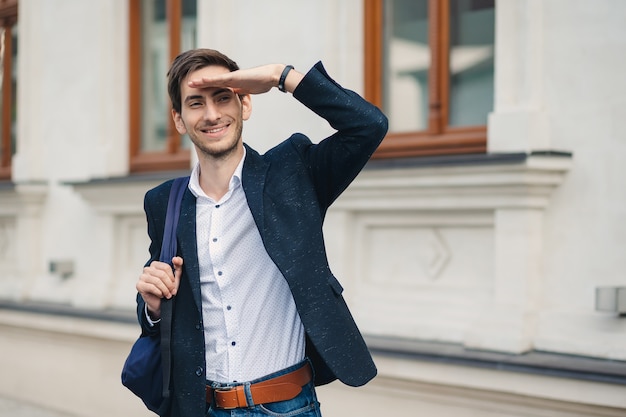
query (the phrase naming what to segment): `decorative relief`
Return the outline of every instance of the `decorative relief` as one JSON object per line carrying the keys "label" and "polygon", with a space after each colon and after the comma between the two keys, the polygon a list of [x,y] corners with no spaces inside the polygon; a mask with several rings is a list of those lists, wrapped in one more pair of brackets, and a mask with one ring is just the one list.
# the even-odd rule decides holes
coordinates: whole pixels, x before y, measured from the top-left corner
{"label": "decorative relief", "polygon": [[387,282],[402,283],[407,285],[426,284],[435,280],[442,274],[452,255],[447,244],[439,230],[435,227],[426,227],[407,224],[403,225],[369,225],[363,230],[364,236],[364,260],[368,266],[367,271],[368,280],[372,282]]}
{"label": "decorative relief", "polygon": [[448,262],[450,260],[451,254],[445,241],[441,234],[437,228],[432,228],[426,231],[419,248],[417,254],[427,275],[433,280],[438,278]]}
{"label": "decorative relief", "polygon": [[493,214],[485,211],[434,212],[430,211],[361,212],[354,217],[354,236],[360,244],[354,247],[355,275],[365,282],[374,284],[395,285],[406,287],[441,285],[464,287],[484,287],[492,282],[493,232]]}
{"label": "decorative relief", "polygon": [[352,247],[352,254],[355,282],[352,301],[353,311],[365,333],[375,335],[430,340],[440,340],[453,343],[461,343],[465,334],[492,296],[494,279],[493,264],[494,245],[493,212],[472,210],[444,211],[415,210],[411,211],[390,211],[361,212],[355,215],[353,232],[359,244]]}
{"label": "decorative relief", "polygon": [[[519,288],[528,288],[536,277],[525,270],[517,270],[516,265],[537,265],[541,260],[541,253],[527,248],[536,248],[534,237],[541,237],[541,221],[536,219],[548,205],[554,191],[563,181],[572,163],[571,157],[530,155],[514,160],[490,161],[491,155],[485,161],[470,165],[422,165],[422,160],[406,161],[407,165],[385,162],[363,171],[333,206],[337,219],[346,219],[345,237],[337,239],[345,253],[344,275],[352,278],[348,290],[353,313],[364,333],[376,336],[460,343],[466,346],[516,352],[527,344],[533,317],[526,309],[534,305]],[[520,230],[519,217],[534,227],[514,234],[508,230]]]}

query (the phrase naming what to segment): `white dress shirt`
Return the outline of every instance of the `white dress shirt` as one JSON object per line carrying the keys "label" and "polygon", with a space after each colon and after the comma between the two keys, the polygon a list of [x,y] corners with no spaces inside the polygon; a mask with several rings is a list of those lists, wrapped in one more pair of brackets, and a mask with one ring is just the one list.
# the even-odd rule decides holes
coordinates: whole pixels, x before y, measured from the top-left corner
{"label": "white dress shirt", "polygon": [[206,355],[206,379],[218,382],[243,382],[255,379],[296,364],[305,358],[305,333],[287,282],[267,253],[249,208],[241,181],[245,153],[230,181],[228,193],[216,202],[205,194],[199,184],[200,165],[196,165],[191,174],[189,188],[196,197],[196,228]]}

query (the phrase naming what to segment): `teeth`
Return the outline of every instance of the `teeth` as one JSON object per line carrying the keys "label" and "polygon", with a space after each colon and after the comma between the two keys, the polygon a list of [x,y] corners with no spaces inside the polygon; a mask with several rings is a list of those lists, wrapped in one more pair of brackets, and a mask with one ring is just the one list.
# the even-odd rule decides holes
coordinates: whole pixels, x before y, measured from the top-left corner
{"label": "teeth", "polygon": [[219,128],[206,130],[207,133],[216,133],[223,130],[225,128],[221,127]]}

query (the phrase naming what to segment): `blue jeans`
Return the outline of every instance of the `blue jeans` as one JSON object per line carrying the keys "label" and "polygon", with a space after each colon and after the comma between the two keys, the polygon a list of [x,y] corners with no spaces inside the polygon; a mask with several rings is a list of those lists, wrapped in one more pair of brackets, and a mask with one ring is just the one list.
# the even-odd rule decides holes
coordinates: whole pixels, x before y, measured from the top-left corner
{"label": "blue jeans", "polygon": [[[302,388],[300,394],[291,400],[255,405],[251,407],[232,409],[222,409],[212,406],[208,406],[206,417],[313,417],[321,417],[320,406],[316,396],[313,380]],[[255,383],[289,373],[301,367],[302,363],[293,366],[250,382]],[[214,388],[232,387],[245,384],[238,383],[232,384],[227,384],[208,381],[207,383]]]}

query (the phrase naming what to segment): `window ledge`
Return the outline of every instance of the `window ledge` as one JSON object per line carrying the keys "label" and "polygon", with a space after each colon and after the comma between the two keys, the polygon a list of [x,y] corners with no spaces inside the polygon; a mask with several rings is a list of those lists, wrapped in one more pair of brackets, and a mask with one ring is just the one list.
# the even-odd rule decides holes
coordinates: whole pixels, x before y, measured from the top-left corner
{"label": "window ledge", "polygon": [[445,209],[460,210],[470,209],[527,208],[545,208],[554,189],[562,183],[572,164],[572,155],[566,152],[542,151],[540,152],[444,156],[385,160],[372,160],[334,205],[334,209],[357,210]]}
{"label": "window ledge", "polygon": [[367,169],[407,168],[426,167],[463,166],[479,166],[500,165],[525,164],[528,160],[562,162],[572,160],[572,152],[553,150],[545,150],[543,151],[535,151],[528,153],[523,152],[501,153],[465,154],[418,157],[387,159],[373,159],[367,164]]}
{"label": "window ledge", "polygon": [[103,178],[80,182],[67,182],[64,184],[70,186],[99,213],[104,214],[130,214],[140,212],[143,205],[143,199],[145,192],[152,188],[169,179],[187,175],[189,175],[189,170],[182,171],[167,171],[151,173],[134,174],[122,177]]}
{"label": "window ledge", "polygon": [[48,194],[48,188],[46,184],[38,182],[26,183],[16,183],[9,181],[0,181],[0,196],[3,203],[0,207],[0,215],[6,215],[17,216],[18,214],[39,215],[41,211]]}

